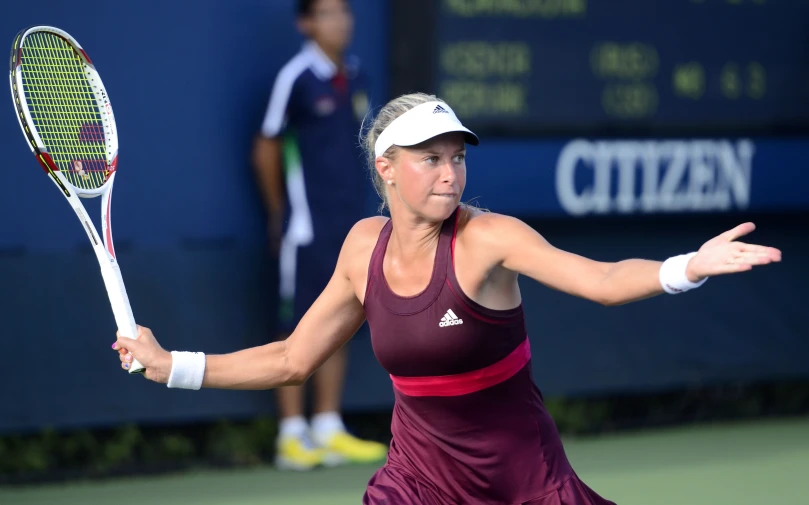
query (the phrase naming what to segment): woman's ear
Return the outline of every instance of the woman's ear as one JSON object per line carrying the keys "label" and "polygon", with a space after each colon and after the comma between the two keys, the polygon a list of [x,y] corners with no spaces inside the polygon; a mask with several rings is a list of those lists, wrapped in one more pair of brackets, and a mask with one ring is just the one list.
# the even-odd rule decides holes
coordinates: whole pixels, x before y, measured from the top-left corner
{"label": "woman's ear", "polygon": [[382,180],[388,185],[393,185],[394,174],[395,170],[392,164],[390,159],[382,156],[376,158],[375,163],[375,167]]}

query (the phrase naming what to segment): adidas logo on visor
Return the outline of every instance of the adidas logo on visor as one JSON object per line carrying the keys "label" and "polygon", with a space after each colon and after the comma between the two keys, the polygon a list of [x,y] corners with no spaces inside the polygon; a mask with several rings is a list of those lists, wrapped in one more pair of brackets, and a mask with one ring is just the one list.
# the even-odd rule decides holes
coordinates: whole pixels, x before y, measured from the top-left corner
{"label": "adidas logo on visor", "polygon": [[440,105],[437,105],[435,109],[433,110],[433,114],[440,113],[448,113],[446,114],[450,113]]}
{"label": "adidas logo on visor", "polygon": [[450,309],[449,309],[443,317],[439,323],[439,327],[445,327],[459,325],[463,325],[463,320],[457,317],[455,313]]}

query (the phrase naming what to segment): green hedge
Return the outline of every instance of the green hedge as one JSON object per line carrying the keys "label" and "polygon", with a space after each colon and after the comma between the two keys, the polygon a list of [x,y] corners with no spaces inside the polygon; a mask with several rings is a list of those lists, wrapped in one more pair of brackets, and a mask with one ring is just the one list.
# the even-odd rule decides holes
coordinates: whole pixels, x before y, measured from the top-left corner
{"label": "green hedge", "polygon": [[138,473],[170,470],[203,466],[249,466],[272,462],[276,429],[275,419],[261,418],[249,422],[222,421],[215,423],[199,425],[158,427],[121,426],[114,429],[96,430],[81,430],[61,433],[51,429],[34,434],[0,437],[0,484],[21,483],[43,479],[58,480],[80,476],[95,477],[125,473]]}
{"label": "green hedge", "polygon": [[[198,467],[225,466],[250,466],[272,464],[277,425],[273,418],[259,418],[243,422],[224,420],[212,423],[177,426],[120,426],[113,429],[60,432],[50,429],[35,434],[0,436],[0,484],[15,484],[81,478],[94,478],[115,475],[160,472]],[[707,421],[804,414],[809,413],[809,382],[783,382],[757,385],[726,385],[680,390],[652,395],[627,395],[604,398],[546,398],[545,403],[562,434],[567,436],[590,435],[620,430]],[[389,441],[390,412],[373,414],[347,416],[347,423],[360,436],[385,442]]]}

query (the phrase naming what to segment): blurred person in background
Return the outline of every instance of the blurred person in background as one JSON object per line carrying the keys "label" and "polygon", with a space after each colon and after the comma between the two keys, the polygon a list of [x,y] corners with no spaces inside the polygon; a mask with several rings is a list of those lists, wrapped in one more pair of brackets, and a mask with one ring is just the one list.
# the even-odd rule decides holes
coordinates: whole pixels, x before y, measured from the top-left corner
{"label": "blurred person in background", "polygon": [[[279,258],[281,311],[279,340],[286,339],[329,282],[345,237],[353,225],[364,216],[367,179],[357,135],[362,120],[369,109],[368,81],[355,58],[345,54],[353,33],[353,17],[347,0],[297,0],[297,28],[307,39],[302,48],[281,70],[276,78],[260,133],[255,142],[253,160],[256,176],[268,214],[271,249]],[[346,430],[340,411],[347,360],[346,349],[341,349],[328,360],[313,377],[314,401],[311,425],[304,416],[305,394],[303,385],[279,388],[277,394],[280,418],[275,465],[283,469],[306,470],[322,465],[330,466],[347,462],[366,463],[385,459],[386,445],[357,439]]]}

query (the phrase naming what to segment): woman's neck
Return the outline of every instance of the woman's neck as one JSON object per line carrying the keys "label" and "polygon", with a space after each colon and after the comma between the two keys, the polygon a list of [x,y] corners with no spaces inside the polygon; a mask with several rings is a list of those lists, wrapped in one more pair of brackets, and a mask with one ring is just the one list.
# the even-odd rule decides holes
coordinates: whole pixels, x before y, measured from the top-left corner
{"label": "woman's neck", "polygon": [[401,215],[397,213],[391,212],[392,228],[389,246],[393,245],[395,251],[404,259],[417,258],[423,255],[428,255],[434,253],[444,222],[430,222],[413,215]]}

